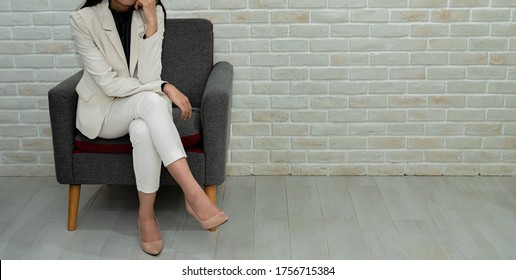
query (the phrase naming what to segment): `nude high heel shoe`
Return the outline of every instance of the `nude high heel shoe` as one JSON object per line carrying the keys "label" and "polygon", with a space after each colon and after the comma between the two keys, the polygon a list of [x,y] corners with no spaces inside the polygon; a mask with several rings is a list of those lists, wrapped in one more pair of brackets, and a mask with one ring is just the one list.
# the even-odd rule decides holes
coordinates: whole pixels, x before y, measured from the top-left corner
{"label": "nude high heel shoe", "polygon": [[[148,254],[154,256],[158,255],[161,251],[163,247],[163,241],[161,237],[158,241],[144,242],[143,241],[141,236],[140,223],[138,218],[138,227],[140,235],[140,244],[143,251]],[[158,227],[158,230],[160,230],[159,224],[155,216],[154,218]]]}
{"label": "nude high heel shoe", "polygon": [[223,224],[229,220],[229,217],[222,211],[220,211],[215,215],[208,219],[203,221],[198,217],[185,199],[185,207],[188,213],[194,217],[201,225],[202,229],[208,230],[219,226]]}

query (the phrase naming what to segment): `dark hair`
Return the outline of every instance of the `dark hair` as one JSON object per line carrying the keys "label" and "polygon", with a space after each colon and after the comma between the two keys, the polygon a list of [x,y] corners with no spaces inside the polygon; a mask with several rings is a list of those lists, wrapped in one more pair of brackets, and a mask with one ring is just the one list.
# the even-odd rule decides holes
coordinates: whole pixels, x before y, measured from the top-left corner
{"label": "dark hair", "polygon": [[[86,0],[85,4],[81,7],[81,9],[87,7],[95,6],[96,5],[102,2],[104,0]],[[156,0],[156,5],[160,5],[161,6],[164,13],[164,17],[166,18],[166,10],[162,3],[161,4],[161,0]]]}

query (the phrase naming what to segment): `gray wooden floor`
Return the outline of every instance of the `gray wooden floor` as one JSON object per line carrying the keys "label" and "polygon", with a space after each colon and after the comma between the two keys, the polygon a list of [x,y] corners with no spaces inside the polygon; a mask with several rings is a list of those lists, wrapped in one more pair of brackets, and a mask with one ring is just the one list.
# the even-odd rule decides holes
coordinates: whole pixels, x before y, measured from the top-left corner
{"label": "gray wooden floor", "polygon": [[[160,189],[156,205],[157,215],[162,231],[165,247],[158,259],[516,259],[516,181],[514,177],[229,177],[224,185],[219,188],[219,204],[232,219],[216,232],[203,231],[196,221],[185,214],[182,196],[177,187],[164,186]],[[58,184],[54,178],[42,177],[0,177],[0,259],[153,259],[139,250],[136,218],[137,198],[134,186],[83,186],[82,190],[77,231],[71,232],[66,231],[67,187]]]}

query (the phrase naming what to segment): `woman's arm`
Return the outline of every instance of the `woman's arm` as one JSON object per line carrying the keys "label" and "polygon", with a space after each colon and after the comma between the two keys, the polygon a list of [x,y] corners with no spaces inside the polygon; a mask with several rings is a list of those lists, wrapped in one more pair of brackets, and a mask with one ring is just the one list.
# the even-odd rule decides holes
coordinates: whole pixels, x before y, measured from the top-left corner
{"label": "woman's arm", "polygon": [[[141,83],[144,84],[156,81],[161,81],[162,63],[162,46],[164,30],[164,13],[160,6],[156,7],[154,3],[154,8],[157,24],[157,28],[153,28],[152,25],[147,23],[146,34],[145,32],[146,38],[138,38],[139,42],[138,61],[137,76]],[[147,19],[145,7],[143,9],[144,17],[146,21],[153,22],[153,19]]]}

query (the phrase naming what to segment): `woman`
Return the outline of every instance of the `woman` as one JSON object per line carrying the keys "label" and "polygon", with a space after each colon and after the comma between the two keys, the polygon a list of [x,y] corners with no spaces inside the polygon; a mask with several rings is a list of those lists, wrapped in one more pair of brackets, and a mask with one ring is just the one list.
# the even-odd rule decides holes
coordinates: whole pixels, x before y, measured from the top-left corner
{"label": "woman", "polygon": [[165,10],[159,0],[87,0],[81,10],[71,13],[71,33],[79,54],[84,65],[84,73],[76,89],[79,96],[76,125],[83,134],[91,139],[98,137],[110,139],[120,137],[129,133],[133,149],[134,169],[139,200],[138,221],[142,250],[149,254],[154,255],[160,254],[163,244],[154,210],[154,203],[159,184],[161,161],[185,193],[185,209],[200,222],[203,228],[208,229],[222,224],[228,220],[227,216],[211,202],[192,175],[186,160],[186,156],[172,118],[170,101],[177,105],[181,111],[181,119],[191,118],[192,108],[187,97],[171,84],[161,80],[161,50],[164,31]]}

